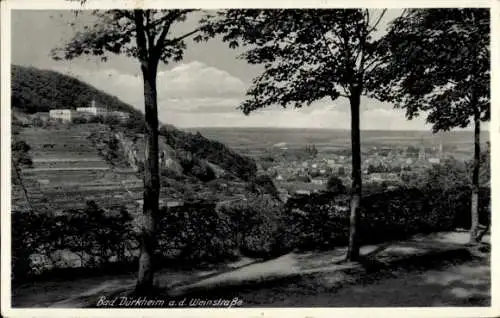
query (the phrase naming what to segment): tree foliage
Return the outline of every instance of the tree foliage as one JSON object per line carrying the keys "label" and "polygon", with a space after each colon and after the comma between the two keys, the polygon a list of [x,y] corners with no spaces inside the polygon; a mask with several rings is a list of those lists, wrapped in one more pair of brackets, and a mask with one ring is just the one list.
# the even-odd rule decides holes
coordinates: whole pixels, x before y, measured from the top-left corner
{"label": "tree foliage", "polygon": [[376,72],[375,80],[369,81],[369,85],[377,98],[394,103],[395,107],[405,109],[409,119],[419,116],[423,112],[428,112],[427,121],[433,125],[433,131],[448,130],[457,127],[468,127],[475,112],[479,111],[481,120],[486,121],[490,118],[489,96],[490,78],[490,53],[489,49],[490,33],[490,15],[487,9],[470,9],[417,9],[407,10],[405,15],[393,21],[387,35],[382,39],[378,54],[383,55],[388,62]]}
{"label": "tree foliage", "polygon": [[333,175],[329,177],[326,187],[327,189],[327,191],[332,192],[336,194],[343,194],[346,192],[346,188],[343,183],[341,179],[337,176],[335,175]]}
{"label": "tree foliage", "polygon": [[[157,58],[167,65],[169,62],[182,60],[184,51],[186,47],[185,38],[195,33],[196,29],[180,36],[172,36],[171,26],[175,23],[185,21],[187,14],[195,10],[189,9],[185,10],[139,10],[140,14],[137,16],[133,10],[93,10],[92,14],[97,20],[92,26],[85,26],[83,31],[77,32],[71,41],[63,47],[52,50],[52,54],[55,59],[72,59],[84,55],[100,56],[103,61],[107,61],[110,54],[121,55],[138,59],[144,59]],[[136,42],[137,36],[142,30],[144,34],[144,47],[142,48]],[[141,56],[143,48],[146,54]]]}
{"label": "tree foliage", "polygon": [[195,38],[199,40],[219,34],[223,34],[223,40],[229,43],[230,47],[244,46],[247,50],[241,55],[251,64],[262,64],[265,68],[264,72],[255,78],[252,87],[247,91],[248,99],[239,106],[247,114],[254,110],[272,105],[303,107],[323,98],[337,99],[340,95],[346,97],[358,90],[365,94],[366,90],[361,84],[369,78],[371,73],[378,65],[379,57],[375,53],[380,41],[373,39],[373,33],[377,27],[384,13],[370,17],[370,10],[349,9],[315,10],[248,10],[226,10],[205,18],[203,28],[205,33]]}

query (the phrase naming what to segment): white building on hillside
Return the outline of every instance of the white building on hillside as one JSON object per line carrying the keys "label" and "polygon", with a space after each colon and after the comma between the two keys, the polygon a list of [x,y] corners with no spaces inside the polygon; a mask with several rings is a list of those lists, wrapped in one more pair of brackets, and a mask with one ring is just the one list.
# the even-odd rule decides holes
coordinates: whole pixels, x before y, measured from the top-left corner
{"label": "white building on hillside", "polygon": [[77,112],[90,113],[94,115],[104,115],[108,112],[107,111],[105,108],[93,107],[77,107],[76,110]]}
{"label": "white building on hillside", "polygon": [[49,111],[49,117],[53,119],[60,119],[64,121],[71,121],[73,117],[77,114],[74,110],[68,109],[54,109]]}
{"label": "white building on hillside", "polygon": [[90,107],[77,107],[76,110],[78,112],[90,113],[96,116],[99,115],[105,115],[108,113],[107,109],[100,107],[96,107],[96,105],[95,100],[93,100]]}

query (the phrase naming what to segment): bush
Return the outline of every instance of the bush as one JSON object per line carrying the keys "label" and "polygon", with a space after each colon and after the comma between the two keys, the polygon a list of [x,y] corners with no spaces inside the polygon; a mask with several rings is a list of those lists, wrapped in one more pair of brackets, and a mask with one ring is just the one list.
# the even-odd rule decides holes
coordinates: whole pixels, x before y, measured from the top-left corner
{"label": "bush", "polygon": [[159,244],[158,249],[159,254],[165,258],[169,258],[169,252],[174,251],[180,251],[178,257],[183,261],[194,264],[202,261],[213,262],[218,262],[235,256],[235,250],[236,246],[232,232],[232,227],[229,218],[215,209],[215,204],[199,202],[171,208],[163,208],[161,211],[161,217],[157,229],[157,235]]}
{"label": "bush", "polygon": [[344,196],[335,196],[330,193],[315,193],[310,195],[304,195],[292,197],[285,206],[285,215],[283,231],[281,234],[284,238],[282,240],[287,240],[291,246],[303,250],[328,249],[340,245],[345,245],[347,242],[349,224],[348,217],[348,211],[344,211],[348,205],[348,197]]}
{"label": "bush", "polygon": [[340,178],[334,175],[330,176],[326,185],[327,191],[334,193],[342,194],[346,192],[346,188]]}
{"label": "bush", "polygon": [[[131,223],[132,219],[124,207],[110,211],[105,211],[97,206],[94,202],[89,201],[83,210],[70,210],[59,216],[53,216],[46,214],[40,214],[32,212],[12,214],[12,266],[13,280],[22,281],[43,273],[51,272],[72,266],[60,261],[57,251],[69,251],[80,258],[79,268],[95,267],[100,268],[113,262],[120,264],[130,262],[131,251],[137,244]],[[38,263],[33,261],[33,256],[37,256],[43,261]]]}
{"label": "bush", "polygon": [[103,116],[102,123],[107,125],[113,130],[114,130],[122,124],[122,122],[117,116],[111,115],[105,115],[107,116]]}
{"label": "bush", "polygon": [[31,255],[38,254],[49,255],[54,249],[54,242],[49,241],[50,235],[46,235],[50,230],[54,224],[49,216],[38,214],[30,212],[24,213],[12,213],[12,241],[11,250],[12,278],[15,280],[22,280],[34,274],[37,270],[36,266],[31,259]]}
{"label": "bush", "polygon": [[19,169],[19,166],[25,166],[29,167],[33,164],[31,156],[29,152],[31,149],[30,145],[29,145],[23,140],[16,140],[16,138],[12,138],[14,139],[12,145],[11,144],[12,150],[12,159],[14,166],[18,167]]}
{"label": "bush", "polygon": [[72,119],[72,123],[75,124],[85,124],[89,121],[84,117],[76,117]]}
{"label": "bush", "polygon": [[42,119],[38,117],[35,117],[31,119],[31,124],[32,122],[33,127],[45,127],[45,123]]}
{"label": "bush", "polygon": [[105,123],[105,117],[101,115],[97,115],[95,116],[91,116],[88,120],[87,122],[90,123],[97,123],[101,124]]}
{"label": "bush", "polygon": [[[246,200],[222,203],[219,207],[212,203],[198,202],[161,210],[161,216],[157,226],[158,252],[162,258],[179,260],[194,265],[204,262],[215,263],[231,259],[240,254],[253,257],[270,257],[283,254],[295,248],[304,250],[325,249],[346,245],[348,241],[349,217],[349,195],[319,193],[292,197],[284,206],[269,195],[256,195]],[[113,209],[106,211],[90,200],[84,209],[67,211],[64,215],[54,216],[29,212],[12,214],[12,273],[16,281],[21,281],[48,270],[47,265],[34,262],[32,256],[36,254],[42,257],[55,269],[66,266],[58,262],[56,251],[67,250],[79,256],[82,267],[100,269],[112,264],[130,264],[135,258],[133,251],[137,251],[138,243],[132,224],[132,219],[125,208]],[[404,238],[412,234],[451,230],[457,227],[470,227],[470,189],[466,187],[443,189],[402,188],[366,196],[362,201],[359,229],[361,244],[373,244],[385,241]],[[490,190],[485,188],[480,191],[480,222],[486,225],[490,223],[490,215],[488,207]],[[23,149],[27,147],[20,143],[15,147]]]}
{"label": "bush", "polygon": [[425,191],[418,189],[400,189],[379,193],[371,195],[363,199],[359,227],[360,239],[362,243],[367,244],[396,239],[401,239],[414,234],[431,232],[453,230],[453,224],[455,211],[451,210],[446,200],[447,194],[441,191]]}
{"label": "bush", "polygon": [[132,114],[128,119],[121,123],[121,126],[126,129],[124,130],[128,133],[133,134],[143,134],[145,130],[145,121],[143,117]]}
{"label": "bush", "polygon": [[222,203],[218,208],[215,204],[201,202],[193,203],[167,209],[163,208],[161,212],[162,216],[157,228],[158,242],[159,242],[158,251],[163,258],[177,259],[190,264],[205,262],[215,263],[234,258],[240,254],[253,257],[268,257],[285,252],[290,249],[281,240],[282,222],[282,207],[279,202],[267,196],[255,196],[252,200]]}
{"label": "bush", "polygon": [[269,175],[264,174],[260,174],[254,178],[249,182],[249,189],[252,193],[263,194],[270,194],[273,198],[278,199],[279,199],[279,193],[272,179]]}
{"label": "bush", "polygon": [[208,164],[206,160],[199,159],[190,152],[184,151],[179,151],[178,154],[179,162],[183,170],[183,174],[188,175],[195,177],[204,182],[212,181],[216,176],[214,171]]}
{"label": "bush", "polygon": [[209,166],[206,160],[200,160],[196,158],[194,158],[194,164],[191,168],[189,172],[189,174],[195,177],[204,182],[207,182],[212,180],[216,178],[215,173],[213,169]]}
{"label": "bush", "polygon": [[219,210],[229,217],[236,242],[240,252],[244,255],[252,257],[270,257],[282,253],[288,249],[287,242],[281,239],[280,233],[283,228],[283,206],[279,201],[270,196],[264,195],[255,196],[248,200],[244,200],[234,203],[222,205]]}
{"label": "bush", "polygon": [[[460,187],[443,190],[426,188],[400,188],[395,190],[372,194],[363,198],[362,202],[360,219],[358,226],[359,239],[362,244],[373,244],[385,241],[404,238],[419,233],[426,233],[452,230],[458,227],[470,228],[470,190],[466,187]],[[327,249],[337,246],[345,246],[348,240],[349,218],[349,197],[345,195],[332,195],[330,192],[292,198],[287,203],[285,209],[285,234],[292,245],[301,249]],[[490,214],[488,209],[489,197],[489,189],[482,189],[480,193],[480,223],[485,224],[490,224]]]}

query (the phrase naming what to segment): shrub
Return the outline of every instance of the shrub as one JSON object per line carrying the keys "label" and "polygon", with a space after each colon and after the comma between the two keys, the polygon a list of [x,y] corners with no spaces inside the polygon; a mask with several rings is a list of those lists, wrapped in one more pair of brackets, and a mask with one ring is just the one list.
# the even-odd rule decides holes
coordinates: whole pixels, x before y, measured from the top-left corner
{"label": "shrub", "polygon": [[176,207],[161,209],[161,217],[157,229],[157,234],[159,245],[159,254],[168,259],[169,251],[176,250],[180,252],[179,257],[181,260],[189,263],[196,263],[201,261],[218,262],[233,257],[236,246],[232,233],[232,228],[229,218],[215,209],[215,204],[199,202]]}
{"label": "shrub", "polygon": [[189,174],[195,177],[204,182],[207,182],[212,180],[215,179],[215,173],[213,169],[209,166],[206,160],[201,160],[196,158],[192,158],[194,159],[194,163],[189,172]]}
{"label": "shrub", "polygon": [[36,266],[31,258],[32,254],[40,254],[47,256],[54,251],[54,243],[49,240],[50,236],[46,235],[54,225],[49,216],[38,214],[31,212],[23,213],[12,213],[12,234],[11,253],[12,275],[14,280],[23,280],[37,272]]}
{"label": "shrub", "polygon": [[31,149],[30,145],[29,145],[23,140],[16,140],[16,138],[13,138],[14,140],[11,146],[12,148],[12,159],[14,166],[18,167],[21,166],[25,166],[29,167],[33,164],[31,156],[29,152]]}
{"label": "shrub", "polygon": [[283,207],[281,202],[268,195],[257,195],[248,200],[243,200],[228,204],[221,205],[220,211],[229,217],[236,242],[240,252],[244,255],[254,257],[268,257],[276,255],[288,249],[287,242],[281,239],[280,234],[283,228]]}
{"label": "shrub", "polygon": [[344,245],[347,243],[348,225],[347,211],[344,211],[347,205],[347,196],[335,196],[330,193],[314,193],[316,194],[297,196],[290,198],[285,206],[285,226],[282,235],[289,241],[292,246],[302,250],[328,249],[338,245]]}
{"label": "shrub", "polygon": [[83,116],[81,117],[76,117],[72,119],[72,123],[75,124],[85,124],[89,121],[84,117]]}
{"label": "shrub", "polygon": [[[360,220],[358,224],[359,238],[362,244],[372,244],[395,239],[402,239],[414,234],[453,230],[458,227],[470,227],[470,190],[466,187],[460,187],[443,190],[427,188],[400,188],[395,190],[376,193],[364,197],[362,201]],[[332,195],[330,192],[292,198],[287,203],[285,209],[285,221],[286,225],[284,233],[293,246],[302,249],[327,249],[337,246],[347,245],[349,222],[349,197],[345,195]],[[488,209],[489,197],[489,189],[482,189],[480,193],[480,223],[489,224],[490,220],[490,214]]]}
{"label": "shrub", "polygon": [[143,117],[132,114],[130,117],[123,122],[121,122],[121,126],[124,128],[127,133],[134,134],[140,134],[144,133],[145,129],[145,121]]}
{"label": "shrub", "polygon": [[32,122],[33,127],[45,127],[45,123],[44,122],[41,118],[37,117],[35,117],[31,119],[31,124]]}
{"label": "shrub", "polygon": [[334,175],[330,176],[326,185],[327,191],[335,193],[341,194],[346,192],[346,188],[340,178]]}
{"label": "shrub", "polygon": [[102,123],[108,125],[113,131],[122,125],[122,121],[116,116],[107,114],[109,115],[103,116],[102,121]]}
{"label": "shrub", "polygon": [[[65,268],[69,265],[59,261],[56,251],[69,251],[80,257],[80,267],[95,267],[100,268],[112,262],[122,264],[130,261],[131,249],[137,245],[135,235],[132,228],[132,218],[124,207],[109,211],[105,211],[90,200],[84,209],[78,210],[67,210],[64,214],[56,216],[31,212],[12,214],[12,264],[13,280],[21,281],[40,274]],[[43,261],[39,263],[33,262],[33,256],[39,256]]]}
{"label": "shrub", "polygon": [[269,175],[263,174],[261,174],[250,180],[249,185],[249,189],[252,193],[263,194],[270,194],[273,198],[278,199],[279,199],[279,193],[272,179]]}
{"label": "shrub", "polygon": [[97,116],[91,116],[88,120],[87,122],[90,123],[98,123],[102,124],[106,121],[105,120],[104,116],[100,115],[95,115]]}

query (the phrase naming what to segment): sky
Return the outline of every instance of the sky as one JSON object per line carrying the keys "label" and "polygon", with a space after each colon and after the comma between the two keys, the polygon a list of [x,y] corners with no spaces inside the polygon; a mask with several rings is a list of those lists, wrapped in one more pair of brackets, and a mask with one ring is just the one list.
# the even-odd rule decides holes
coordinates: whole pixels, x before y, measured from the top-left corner
{"label": "sky", "polygon": [[[181,62],[161,66],[158,75],[158,100],[160,121],[180,127],[268,127],[350,129],[349,103],[347,99],[341,98],[335,101],[322,100],[302,109],[286,109],[276,106],[253,112],[247,116],[236,108],[245,98],[245,93],[254,78],[263,68],[259,66],[250,65],[237,57],[242,51],[231,49],[219,39],[213,39],[206,43],[197,43],[187,40],[188,47]],[[134,59],[121,56],[114,56],[105,63],[95,58],[83,57],[70,61],[54,61],[50,56],[51,49],[59,47],[68,40],[79,30],[92,21],[92,17],[85,13],[75,16],[71,11],[57,11],[13,10],[12,15],[12,63],[15,64],[53,70],[74,76],[110,94],[143,111],[143,89],[141,73],[138,62]],[[403,110],[395,110],[391,104],[382,103],[374,99],[362,98],[361,130],[430,130],[431,126],[425,123],[425,118],[420,118],[409,121],[405,118]],[[194,28],[199,17],[195,14],[179,25],[172,31],[180,33]],[[402,10],[392,9],[387,12],[377,32],[378,37],[383,34],[387,23],[399,15]]]}

